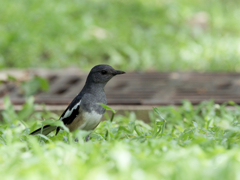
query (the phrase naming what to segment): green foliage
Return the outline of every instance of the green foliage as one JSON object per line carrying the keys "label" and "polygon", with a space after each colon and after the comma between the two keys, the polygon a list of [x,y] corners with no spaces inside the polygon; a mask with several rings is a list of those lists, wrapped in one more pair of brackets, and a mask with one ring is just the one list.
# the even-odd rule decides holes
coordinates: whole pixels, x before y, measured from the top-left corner
{"label": "green foliage", "polygon": [[[163,133],[164,133],[166,121],[162,116],[159,110],[155,107],[153,107],[154,112],[161,118],[160,123],[161,121],[162,122],[161,133],[161,137]],[[158,126],[155,126],[156,133],[155,137],[156,136],[160,133],[160,129],[159,131],[157,131],[158,127],[157,129]],[[156,124],[160,124],[158,123],[160,121],[157,121],[157,120],[156,121],[155,120]]]}
{"label": "green foliage", "polygon": [[2,0],[0,8],[1,15],[0,22],[0,68],[11,67],[44,67],[55,68],[71,66],[75,66],[88,69],[94,65],[101,63],[106,63],[125,70],[137,70],[156,69],[164,71],[173,70],[226,71],[240,71],[239,54],[239,37],[240,33],[239,18],[240,14],[239,5],[239,0],[167,0],[150,0],[146,1],[142,0],[133,0],[129,1],[115,0],[93,0],[69,1],[63,0],[59,1],[55,0],[50,1],[44,0],[40,1],[34,0],[29,1],[25,0]]}
{"label": "green foliage", "polygon": [[34,76],[33,78],[28,81],[22,82],[21,86],[21,90],[23,94],[27,97],[31,96],[32,95],[33,95],[40,90],[43,91],[47,91],[49,88],[49,84],[47,79],[37,76]]}
{"label": "green foliage", "polygon": [[[100,103],[99,103],[101,106],[107,110],[110,110],[112,112],[112,116],[111,117],[110,122],[114,122],[113,121],[116,111],[114,110],[110,107],[104,104]],[[105,139],[109,138],[108,137],[108,131],[109,133],[108,129],[106,132]]]}
{"label": "green foliage", "polygon": [[[239,161],[240,153],[240,107],[232,102],[221,105],[216,104],[212,101],[203,102],[195,107],[189,101],[184,101],[182,106],[176,107],[171,106],[154,108],[154,112],[150,113],[151,123],[147,124],[140,120],[137,120],[134,112],[124,116],[115,116],[114,121],[107,121],[101,122],[97,129],[91,135],[91,140],[85,143],[84,138],[88,133],[83,131],[78,131],[71,133],[62,130],[57,137],[52,132],[48,137],[42,136],[29,136],[29,132],[37,127],[42,126],[42,121],[35,121],[40,118],[47,119],[43,124],[50,123],[58,123],[58,121],[49,121],[49,119],[56,119],[59,117],[54,114],[49,112],[34,112],[33,107],[33,98],[29,99],[20,112],[15,112],[8,98],[4,99],[5,110],[2,112],[3,120],[0,125],[0,179],[95,179],[170,179],[186,180],[217,179],[238,179],[240,165]],[[226,106],[229,104],[233,105],[230,111]],[[107,141],[105,138],[106,131],[109,131]],[[80,142],[73,141],[76,136]]]}

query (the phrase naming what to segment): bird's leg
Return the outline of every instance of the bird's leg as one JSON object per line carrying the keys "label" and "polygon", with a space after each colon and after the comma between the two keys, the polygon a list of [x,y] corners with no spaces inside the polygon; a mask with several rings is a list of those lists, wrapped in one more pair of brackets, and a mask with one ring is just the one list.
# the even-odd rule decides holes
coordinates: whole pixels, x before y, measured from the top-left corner
{"label": "bird's leg", "polygon": [[86,142],[90,140],[90,137],[91,133],[87,135],[85,139]]}
{"label": "bird's leg", "polygon": [[[85,137],[85,140],[86,142],[90,140],[90,137],[91,133],[89,134]],[[79,142],[78,138],[76,136],[75,141],[75,142]]]}

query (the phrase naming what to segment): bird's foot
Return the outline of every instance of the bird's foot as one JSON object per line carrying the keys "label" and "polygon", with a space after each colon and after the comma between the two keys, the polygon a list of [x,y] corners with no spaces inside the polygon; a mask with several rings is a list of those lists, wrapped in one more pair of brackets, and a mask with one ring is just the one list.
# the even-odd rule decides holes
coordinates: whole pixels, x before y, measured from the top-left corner
{"label": "bird's foot", "polygon": [[90,134],[86,136],[85,140],[86,142],[90,140]]}

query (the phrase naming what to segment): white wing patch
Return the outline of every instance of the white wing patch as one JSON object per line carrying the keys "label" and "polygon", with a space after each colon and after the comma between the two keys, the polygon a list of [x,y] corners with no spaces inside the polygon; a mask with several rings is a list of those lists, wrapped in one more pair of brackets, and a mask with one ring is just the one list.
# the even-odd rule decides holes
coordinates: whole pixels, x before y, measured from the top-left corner
{"label": "white wing patch", "polygon": [[64,119],[70,116],[71,116],[71,115],[73,111],[74,110],[78,108],[80,106],[81,100],[76,104],[75,105],[71,110],[68,109],[64,115],[64,116],[60,118],[60,120]]}

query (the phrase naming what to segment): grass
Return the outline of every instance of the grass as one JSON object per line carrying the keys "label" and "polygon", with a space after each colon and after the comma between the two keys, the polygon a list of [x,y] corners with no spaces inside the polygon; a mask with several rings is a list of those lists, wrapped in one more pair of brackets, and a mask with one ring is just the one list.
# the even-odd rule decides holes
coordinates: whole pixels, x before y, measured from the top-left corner
{"label": "grass", "polygon": [[[93,65],[105,63],[126,71],[135,70],[186,71],[217,71],[240,72],[240,48],[239,40],[240,32],[239,19],[240,13],[238,0],[194,0],[163,0],[155,1],[133,0],[129,1],[117,0],[93,0],[71,1],[61,0],[43,1],[31,0],[2,0],[0,8],[0,69],[13,67],[22,68],[34,67],[55,68],[76,67],[89,70]],[[56,120],[59,116],[48,111],[34,112],[33,98],[29,98],[21,111],[15,112],[8,98],[4,99],[5,110],[1,112],[0,135],[0,174],[1,180],[18,179],[30,180],[47,179],[87,179],[105,180],[109,179],[126,180],[164,179],[169,180],[196,180],[209,179],[213,180],[240,179],[240,107],[232,102],[221,105],[216,104],[212,101],[203,102],[194,108],[189,101],[184,101],[182,105],[176,108],[171,106],[154,108],[150,115],[151,123],[147,124],[137,119],[134,113],[127,113],[123,116],[113,116],[107,121],[102,122],[92,134],[89,142],[83,141],[88,132],[78,131],[71,133],[62,130],[57,137],[53,133],[48,136],[29,136],[30,132],[44,123],[62,124]],[[47,90],[47,84],[44,79],[36,78],[21,85],[22,90],[28,95],[34,94],[37,89]],[[225,107],[230,104],[233,108],[233,111]],[[74,140],[75,136],[80,140],[77,144]]]}
{"label": "grass", "polygon": [[[214,180],[239,179],[240,157],[240,107],[232,102],[229,103],[235,108],[232,111],[225,107],[228,103],[221,105],[216,104],[212,101],[203,102],[194,108],[189,101],[184,101],[182,106],[177,108],[171,106],[154,108],[155,113],[150,112],[151,123],[147,124],[140,120],[137,120],[133,113],[129,113],[123,116],[115,116],[114,121],[110,123],[110,120],[102,122],[99,126],[92,134],[92,139],[88,142],[84,142],[84,137],[87,133],[79,131],[72,134],[62,130],[58,136],[51,134],[47,137],[28,136],[29,132],[41,125],[41,119],[49,120],[58,118],[57,115],[47,111],[41,112],[34,112],[33,99],[29,99],[21,111],[15,113],[8,98],[5,98],[5,109],[2,113],[2,122],[0,126],[0,173],[1,179],[95,179],[135,179],[139,180],[144,179],[162,179],[193,180],[209,179]],[[79,143],[74,141],[74,137],[79,137]],[[108,137],[105,136],[108,130]]]}
{"label": "grass", "polygon": [[26,0],[4,0],[1,4],[0,9],[1,13],[0,22],[0,68],[19,67],[19,68],[36,67],[59,68],[73,66],[88,70],[94,65],[101,63],[111,64],[112,66],[126,70],[145,70],[178,71],[225,71],[240,72],[240,66],[239,55],[240,57],[239,42],[240,31],[239,20],[240,13],[238,0],[197,0],[193,1],[187,0],[148,0],[150,1],[138,0],[125,1],[119,0],[95,0],[69,1],[63,0],[59,1],[55,0],[50,1],[44,0],[40,1],[34,0],[30,2]]}

